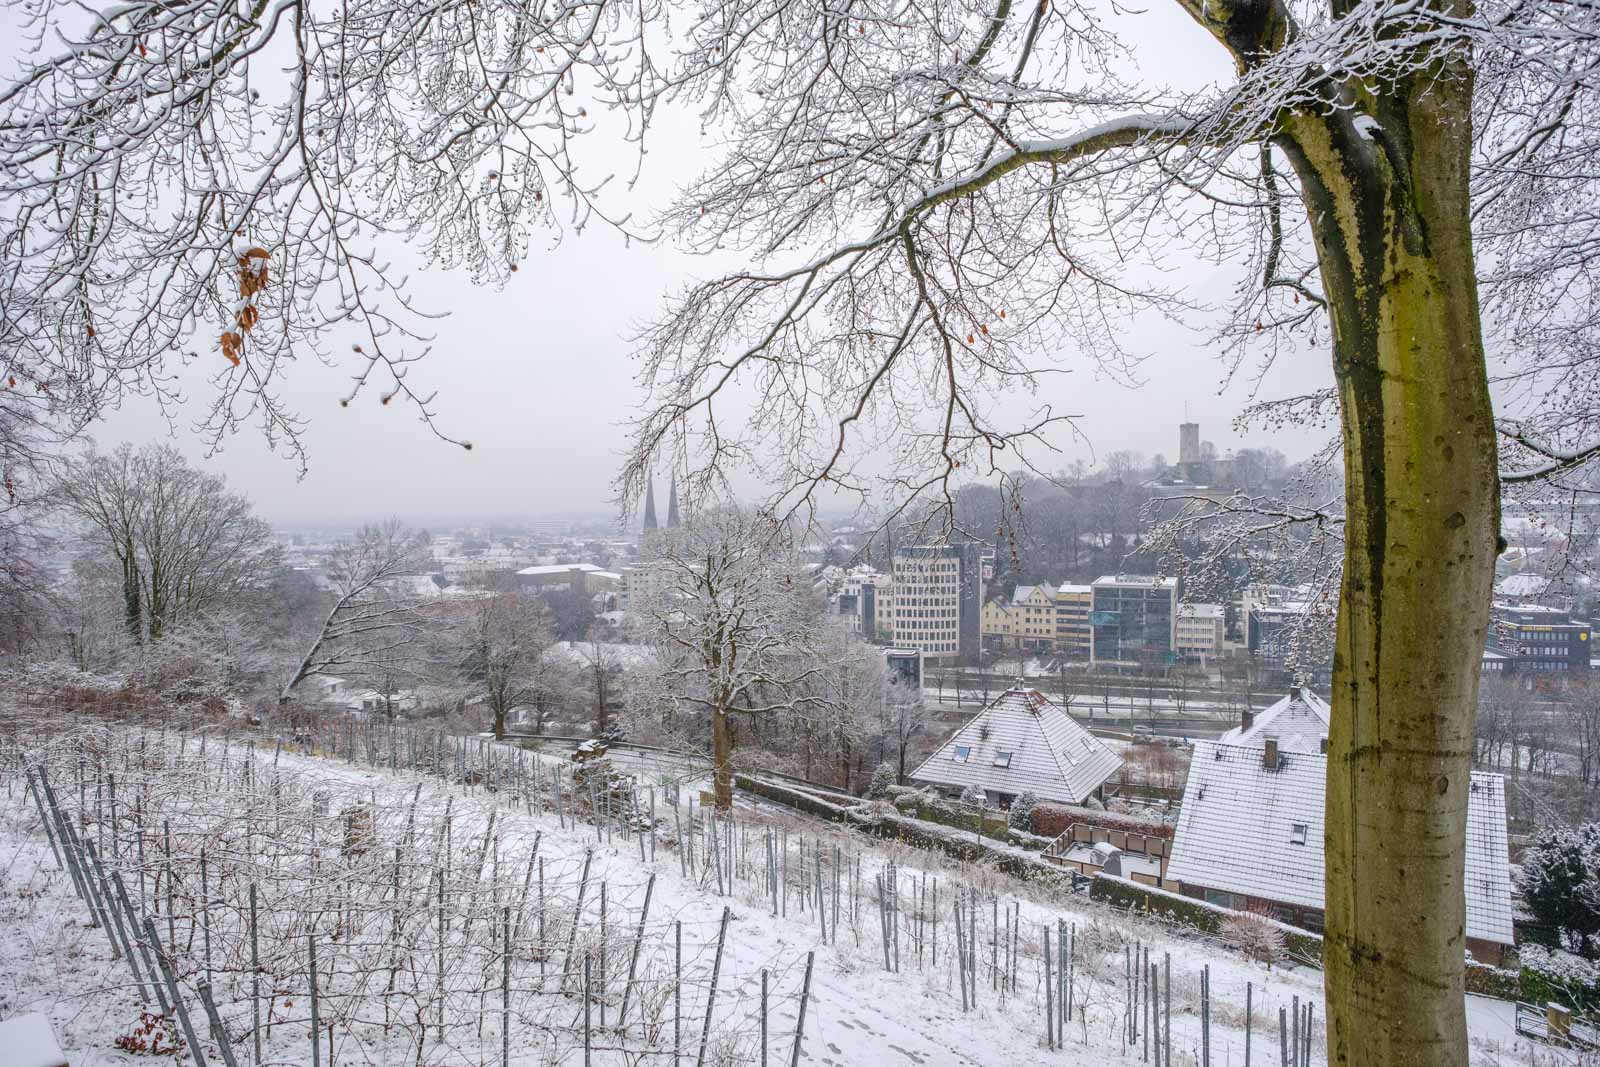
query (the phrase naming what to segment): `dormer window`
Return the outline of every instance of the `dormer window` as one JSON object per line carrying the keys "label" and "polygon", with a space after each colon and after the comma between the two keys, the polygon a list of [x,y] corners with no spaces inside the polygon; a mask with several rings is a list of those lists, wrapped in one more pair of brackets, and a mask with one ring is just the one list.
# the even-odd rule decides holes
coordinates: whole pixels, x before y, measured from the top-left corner
{"label": "dormer window", "polygon": [[993,761],[993,766],[1004,768],[1009,767],[1011,762],[1013,753],[1009,751],[997,751]]}
{"label": "dormer window", "polygon": [[960,762],[964,763],[969,761],[972,751],[970,746],[959,745],[954,747],[952,758],[954,762]]}

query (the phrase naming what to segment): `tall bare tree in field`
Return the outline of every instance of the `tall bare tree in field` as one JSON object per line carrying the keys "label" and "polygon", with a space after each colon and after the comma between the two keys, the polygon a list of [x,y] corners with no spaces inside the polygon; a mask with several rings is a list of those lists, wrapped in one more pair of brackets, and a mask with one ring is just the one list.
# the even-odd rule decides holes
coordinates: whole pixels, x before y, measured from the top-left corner
{"label": "tall bare tree in field", "polygon": [[735,719],[794,714],[829,703],[834,697],[819,687],[826,669],[816,653],[824,633],[798,558],[786,550],[785,531],[766,517],[749,515],[732,506],[700,510],[684,527],[669,531],[657,542],[657,557],[651,564],[665,572],[645,610],[651,624],[648,635],[659,653],[650,688],[642,697],[659,705],[673,704],[679,720],[704,729],[699,743],[710,751],[717,807],[727,811],[732,802]]}
{"label": "tall bare tree in field", "polygon": [[90,450],[54,463],[49,496],[60,512],[83,529],[91,546],[113,560],[120,575],[124,622],[135,641],[157,641],[169,627],[206,612],[233,608],[238,599],[261,586],[280,556],[268,524],[254,515],[249,499],[228,489],[224,478],[195,469],[172,446],[152,445],[137,449],[125,444],[109,453]]}
{"label": "tall bare tree in field", "polygon": [[[1072,395],[1040,353],[1092,353],[1112,374],[1130,370],[1115,333],[1132,312],[1188,313],[1211,323],[1233,366],[1301,345],[1328,351],[1336,386],[1281,411],[1336,421],[1344,459],[1345,515],[1328,798],[1328,1014],[1336,1063],[1453,1064],[1464,1058],[1462,891],[1468,753],[1503,481],[1542,504],[1570,492],[1600,452],[1595,383],[1597,69],[1600,11],[1590,0],[1164,0],[1136,16],[1075,0],[892,0],[866,8],[784,0],[719,0],[666,21],[660,0],[605,0],[557,10],[522,2],[171,4],[133,0],[99,15],[17,1],[14,10],[43,51],[0,91],[0,342],[9,388],[62,405],[54,417],[87,419],[131,388],[169,393],[173,362],[202,359],[218,370],[205,430],[217,439],[246,418],[294,448],[300,424],[272,387],[293,356],[354,334],[355,385],[432,410],[416,375],[417,321],[400,278],[369,252],[375,231],[403,232],[435,260],[501,279],[527,251],[533,226],[620,220],[575,166],[593,113],[618,116],[641,146],[660,109],[691,106],[726,148],[663,221],[692,247],[739,250],[748,267],[686,290],[647,339],[641,377],[649,393],[622,493],[636,497],[657,454],[676,451],[685,486],[700,497],[742,465],[757,467],[778,516],[807,511],[823,492],[890,492],[945,504],[965,474],[1016,471],[1071,423]],[[1174,90],[1123,62],[1152,33],[1213,49],[1234,73],[1192,93]],[[1189,289],[1211,263],[1238,270],[1235,302],[1209,318]],[[1490,367],[1502,382],[1498,427],[1489,392]]]}
{"label": "tall bare tree in field", "polygon": [[553,643],[548,611],[535,599],[508,590],[490,589],[454,610],[456,670],[465,682],[478,690],[491,713],[495,738],[504,738],[510,713],[519,706],[538,703],[541,691],[549,684],[551,669],[545,662],[545,653]]}

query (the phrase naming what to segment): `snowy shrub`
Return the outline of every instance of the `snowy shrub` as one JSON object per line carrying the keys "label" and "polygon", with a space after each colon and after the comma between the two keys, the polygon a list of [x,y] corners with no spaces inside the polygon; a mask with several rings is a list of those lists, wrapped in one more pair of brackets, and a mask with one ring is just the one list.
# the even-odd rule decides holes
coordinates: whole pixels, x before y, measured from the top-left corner
{"label": "snowy shrub", "polygon": [[1540,831],[1524,854],[1519,885],[1526,905],[1546,934],[1546,940],[1553,946],[1565,942],[1588,959],[1596,955],[1592,940],[1600,931],[1600,824],[1588,823],[1576,828],[1554,827]]}
{"label": "snowy shrub", "polygon": [[1104,803],[1100,801],[1097,797],[1091,796],[1085,799],[1083,806],[1095,811],[1104,811],[1105,807]]}
{"label": "snowy shrub", "polygon": [[1220,934],[1228,946],[1254,960],[1265,963],[1269,966],[1282,960],[1285,954],[1285,934],[1283,929],[1269,914],[1251,911],[1238,913],[1225,919],[1221,925]]}
{"label": "snowy shrub", "polygon": [[984,791],[976,786],[969,785],[962,792],[960,796],[960,803],[971,808],[976,808],[982,805],[985,799]]}
{"label": "snowy shrub", "polygon": [[1014,830],[1032,832],[1034,823],[1033,818],[1034,810],[1038,803],[1038,797],[1031,791],[1025,791],[1013,798],[1008,811],[1008,826]]}
{"label": "snowy shrub", "polygon": [[1600,1003],[1600,965],[1569,952],[1526,942],[1519,947],[1521,998],[1536,1003],[1558,1001],[1575,1008],[1581,1012],[1594,1010]]}
{"label": "snowy shrub", "polygon": [[868,797],[875,799],[883,799],[888,797],[891,787],[897,784],[897,776],[894,768],[886,762],[878,765],[873,772],[867,790]]}
{"label": "snowy shrub", "polygon": [[1535,944],[1525,944],[1519,948],[1519,961],[1524,968],[1565,983],[1592,986],[1600,985],[1600,965],[1568,952]]}

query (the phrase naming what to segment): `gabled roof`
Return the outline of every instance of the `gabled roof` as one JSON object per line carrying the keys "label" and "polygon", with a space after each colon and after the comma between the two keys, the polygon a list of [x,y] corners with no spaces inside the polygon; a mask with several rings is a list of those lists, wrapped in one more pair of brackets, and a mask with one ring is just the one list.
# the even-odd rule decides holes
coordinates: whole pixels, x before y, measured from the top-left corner
{"label": "gabled roof", "polygon": [[[1282,752],[1277,770],[1265,769],[1262,747],[1198,741],[1195,747],[1166,876],[1183,883],[1309,908],[1324,908],[1324,815],[1327,757],[1317,752]],[[1469,797],[1466,872],[1466,935],[1506,945],[1513,944],[1510,877],[1507,848],[1504,785],[1500,775],[1472,772]]]}
{"label": "gabled roof", "polygon": [[1328,734],[1331,717],[1330,706],[1307,687],[1293,687],[1289,694],[1267,709],[1255,714],[1251,725],[1247,728],[1241,725],[1228,731],[1218,739],[1223,743],[1262,747],[1268,738],[1278,741],[1280,749],[1291,751],[1316,752],[1321,751],[1321,739]]}
{"label": "gabled roof", "polygon": [[[914,781],[958,788],[970,786],[1012,794],[1030,791],[1043,800],[1080,804],[1122,765],[1122,759],[1036,689],[1009,689],[943,743],[911,776]],[[957,748],[967,749],[964,759],[958,757]]]}

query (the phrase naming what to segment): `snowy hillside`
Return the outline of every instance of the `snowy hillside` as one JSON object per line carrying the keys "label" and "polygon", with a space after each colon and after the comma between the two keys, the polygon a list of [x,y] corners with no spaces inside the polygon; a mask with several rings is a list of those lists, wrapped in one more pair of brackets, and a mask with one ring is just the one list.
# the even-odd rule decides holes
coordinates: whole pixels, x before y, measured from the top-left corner
{"label": "snowy hillside", "polygon": [[[0,813],[0,1019],[27,1010],[47,1014],[75,1067],[140,1060],[128,1047],[183,1040],[212,1064],[746,1064],[1081,1065],[1134,1062],[1244,1064],[1247,1016],[1254,1064],[1277,1064],[1297,1032],[1295,1005],[1311,1005],[1310,1063],[1324,1062],[1319,972],[1266,967],[1077,898],[1045,900],[1040,889],[742,801],[731,820],[705,818],[695,789],[656,781],[574,782],[571,761],[404,732],[323,738],[319,755],[296,754],[265,741],[167,736],[156,730],[70,726],[12,734],[0,749],[7,790]],[[140,1024],[142,1009],[158,1015],[175,988],[189,1022]],[[45,834],[52,803],[77,839]],[[1511,1062],[1480,1041],[1475,1063]],[[207,1022],[206,993],[214,1003],[220,1034]],[[454,786],[411,765],[446,770]]]}

